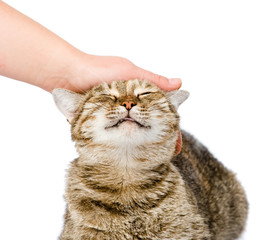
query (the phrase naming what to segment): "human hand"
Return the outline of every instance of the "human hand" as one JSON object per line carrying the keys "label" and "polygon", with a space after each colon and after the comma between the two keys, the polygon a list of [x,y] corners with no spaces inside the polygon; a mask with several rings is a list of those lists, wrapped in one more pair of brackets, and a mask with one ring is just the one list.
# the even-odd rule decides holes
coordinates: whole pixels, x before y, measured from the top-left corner
{"label": "human hand", "polygon": [[75,62],[72,72],[72,77],[68,77],[63,79],[59,79],[59,81],[54,81],[54,88],[61,87],[78,92],[83,92],[94,86],[105,82],[109,83],[115,80],[122,80],[137,79],[146,80],[154,83],[159,86],[162,90],[168,91],[180,88],[181,84],[181,80],[178,78],[169,79],[167,78],[153,73],[138,67],[128,60],[124,58],[111,56],[100,56],[90,55],[80,52],[79,56]]}

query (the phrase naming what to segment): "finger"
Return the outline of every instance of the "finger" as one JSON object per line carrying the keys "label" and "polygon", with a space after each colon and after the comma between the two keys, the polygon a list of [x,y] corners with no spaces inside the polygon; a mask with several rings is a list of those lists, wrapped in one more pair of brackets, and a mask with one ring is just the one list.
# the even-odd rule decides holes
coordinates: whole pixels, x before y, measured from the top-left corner
{"label": "finger", "polygon": [[168,91],[174,90],[180,88],[181,86],[181,79],[177,78],[169,78],[171,79],[153,73],[140,68],[139,68],[137,72],[137,78],[142,80],[146,80],[154,83],[163,90]]}

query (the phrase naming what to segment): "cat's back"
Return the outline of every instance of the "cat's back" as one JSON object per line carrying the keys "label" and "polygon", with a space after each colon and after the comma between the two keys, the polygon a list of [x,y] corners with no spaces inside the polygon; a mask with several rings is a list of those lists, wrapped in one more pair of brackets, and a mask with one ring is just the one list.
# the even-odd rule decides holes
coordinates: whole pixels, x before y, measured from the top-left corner
{"label": "cat's back", "polygon": [[208,150],[208,149],[199,142],[192,136],[183,130],[182,130],[183,144],[181,153],[172,159],[172,163],[176,166],[184,181],[188,191],[196,200],[199,210],[210,230],[213,236],[213,239],[220,240],[220,239],[227,240],[236,239],[244,229],[247,216],[248,205],[244,191],[240,184],[236,179],[234,174],[223,166]]}

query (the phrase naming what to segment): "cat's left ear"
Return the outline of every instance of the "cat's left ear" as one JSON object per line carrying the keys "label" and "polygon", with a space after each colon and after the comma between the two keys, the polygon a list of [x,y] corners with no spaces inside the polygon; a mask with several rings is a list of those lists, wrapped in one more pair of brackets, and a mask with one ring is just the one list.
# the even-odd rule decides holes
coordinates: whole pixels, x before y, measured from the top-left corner
{"label": "cat's left ear", "polygon": [[170,101],[174,106],[176,110],[177,110],[180,105],[189,97],[189,92],[184,90],[175,90],[173,91],[167,92],[165,93],[167,97],[168,97]]}
{"label": "cat's left ear", "polygon": [[67,119],[69,123],[71,123],[75,115],[82,100],[82,95],[65,89],[59,89],[61,88],[57,89],[54,89],[52,92],[53,98],[55,102],[56,105],[60,111]]}

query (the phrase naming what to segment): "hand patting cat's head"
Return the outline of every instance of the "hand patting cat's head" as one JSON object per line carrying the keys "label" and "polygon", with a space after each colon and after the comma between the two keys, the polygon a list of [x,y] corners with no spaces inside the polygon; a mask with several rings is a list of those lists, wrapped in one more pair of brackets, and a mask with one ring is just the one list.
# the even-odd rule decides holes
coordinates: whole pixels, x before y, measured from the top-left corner
{"label": "hand patting cat's head", "polygon": [[62,89],[56,89],[52,92],[56,105],[72,125],[72,136],[74,141],[82,143],[83,145],[98,144],[110,145],[120,147],[153,146],[157,145],[162,146],[164,145],[170,149],[174,148],[173,142],[176,142],[179,130],[179,118],[176,111],[178,107],[189,96],[188,92],[180,90],[165,93],[152,83],[138,80],[130,80],[128,81],[115,81],[110,84],[105,83],[93,88],[84,94],[78,94]]}

